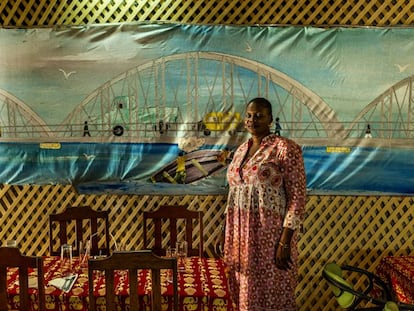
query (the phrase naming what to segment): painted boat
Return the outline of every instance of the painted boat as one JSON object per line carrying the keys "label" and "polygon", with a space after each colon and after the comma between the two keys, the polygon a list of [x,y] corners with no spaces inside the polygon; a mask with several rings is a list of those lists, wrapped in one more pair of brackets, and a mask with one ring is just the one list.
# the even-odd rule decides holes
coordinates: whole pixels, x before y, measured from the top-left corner
{"label": "painted boat", "polygon": [[206,149],[202,150],[198,150],[180,155],[178,156],[176,160],[172,161],[165,166],[151,177],[151,181],[154,183],[160,183],[158,182],[177,184],[189,184],[209,176],[227,167],[231,160],[231,152],[227,149],[219,150]]}

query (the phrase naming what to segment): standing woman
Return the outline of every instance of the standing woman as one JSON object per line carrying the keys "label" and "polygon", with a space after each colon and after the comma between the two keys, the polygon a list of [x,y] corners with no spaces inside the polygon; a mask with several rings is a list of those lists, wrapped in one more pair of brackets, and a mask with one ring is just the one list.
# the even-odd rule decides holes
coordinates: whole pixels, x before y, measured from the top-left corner
{"label": "standing woman", "polygon": [[229,282],[233,298],[240,311],[262,311],[266,310],[289,311],[296,311],[295,298],[298,268],[297,233],[302,224],[306,199],[306,180],[301,147],[292,140],[271,133],[271,125],[273,120],[271,103],[266,98],[254,98],[246,106],[244,126],[251,136],[248,141],[239,146],[227,171],[229,190],[226,212],[226,222],[224,244],[224,258],[229,270]]}

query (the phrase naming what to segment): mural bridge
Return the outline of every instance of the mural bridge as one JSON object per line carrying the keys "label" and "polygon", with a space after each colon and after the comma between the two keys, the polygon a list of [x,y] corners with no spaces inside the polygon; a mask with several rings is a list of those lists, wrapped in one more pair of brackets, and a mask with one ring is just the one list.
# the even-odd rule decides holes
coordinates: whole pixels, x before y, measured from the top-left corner
{"label": "mural bridge", "polygon": [[[400,81],[378,96],[361,111],[354,120],[345,122],[339,120],[334,110],[318,95],[287,75],[261,63],[232,55],[209,52],[197,52],[167,56],[132,68],[100,86],[82,101],[65,119],[61,124],[47,124],[31,109],[14,95],[0,89],[0,113],[1,141],[53,141],[57,142],[72,141],[129,141],[134,142],[157,141],[172,141],[178,138],[200,136],[208,139],[244,137],[242,121],[244,106],[249,99],[258,96],[267,97],[273,104],[273,115],[279,119],[282,129],[280,134],[310,145],[359,144],[369,138],[369,144],[409,146],[413,144],[414,133],[412,117],[414,109],[413,98],[413,76]],[[366,133],[369,126],[371,133]]]}

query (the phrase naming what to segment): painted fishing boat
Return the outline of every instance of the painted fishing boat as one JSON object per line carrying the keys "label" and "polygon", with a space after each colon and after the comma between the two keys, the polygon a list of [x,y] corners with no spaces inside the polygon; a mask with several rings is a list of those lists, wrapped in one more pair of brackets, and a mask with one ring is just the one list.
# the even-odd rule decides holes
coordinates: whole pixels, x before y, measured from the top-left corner
{"label": "painted fishing boat", "polygon": [[231,160],[231,152],[227,149],[219,150],[205,149],[203,150],[199,150],[179,155],[176,160],[172,161],[165,166],[151,177],[151,181],[154,183],[160,183],[158,182],[177,184],[189,184],[218,172],[227,167]]}

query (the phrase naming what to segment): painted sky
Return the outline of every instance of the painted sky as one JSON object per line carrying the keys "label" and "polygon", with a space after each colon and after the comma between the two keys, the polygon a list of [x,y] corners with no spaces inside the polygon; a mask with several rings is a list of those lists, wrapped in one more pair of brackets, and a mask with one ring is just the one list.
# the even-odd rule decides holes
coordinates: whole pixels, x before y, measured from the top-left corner
{"label": "painted sky", "polygon": [[[401,28],[384,29],[376,28],[340,28],[280,27],[211,26],[168,24],[117,24],[113,25],[82,26],[59,28],[22,29],[0,29],[0,87],[20,99],[49,124],[59,124],[86,97],[100,86],[127,70],[161,57],[185,52],[202,51],[216,52],[234,55],[260,62],[286,74],[317,94],[336,112],[341,121],[352,121],[360,111],[380,94],[399,81],[414,74],[413,29]],[[70,74],[66,79],[63,71]]]}

